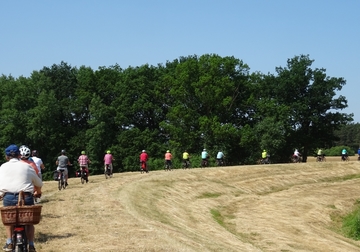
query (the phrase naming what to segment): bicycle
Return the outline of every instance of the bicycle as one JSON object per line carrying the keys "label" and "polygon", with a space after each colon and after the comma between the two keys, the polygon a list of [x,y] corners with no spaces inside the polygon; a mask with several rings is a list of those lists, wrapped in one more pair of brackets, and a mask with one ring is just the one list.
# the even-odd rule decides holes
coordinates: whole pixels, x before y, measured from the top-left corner
{"label": "bicycle", "polygon": [[106,164],[106,166],[105,164],[106,168],[104,172],[105,176],[106,180],[107,179],[112,177],[111,167],[110,164]]}
{"label": "bicycle", "polygon": [[184,170],[186,169],[190,169],[190,161],[188,160],[183,160],[182,166]]}
{"label": "bicycle", "polygon": [[201,162],[201,168],[209,167],[208,166],[208,160],[207,159],[203,159]]}
{"label": "bicycle", "polygon": [[217,159],[216,162],[217,166],[225,166],[225,162],[224,159]]}
{"label": "bicycle", "polygon": [[260,159],[260,164],[271,164],[270,157],[270,155],[267,155],[266,158],[264,158]]}
{"label": "bicycle", "polygon": [[294,163],[301,163],[302,162],[302,158],[303,157],[299,156],[292,155],[291,158],[291,162]]}
{"label": "bicycle", "polygon": [[326,162],[326,160],[325,156],[321,155],[319,156],[317,156],[316,159],[317,162]]}
{"label": "bicycle", "polygon": [[146,172],[147,173],[148,173],[147,164],[146,162],[142,161],[140,163],[140,172],[141,174]]}
{"label": "bicycle", "polygon": [[65,169],[61,168],[58,171],[58,188],[59,190],[66,189],[66,185],[67,187],[65,180],[65,175],[64,173]]}
{"label": "bicycle", "polygon": [[[18,197],[18,202],[17,206],[3,207],[1,209],[1,215],[2,221],[4,225],[9,225],[13,226],[12,229],[12,242],[13,252],[28,252],[28,248],[27,227],[30,225],[34,225],[40,223],[41,211],[42,206],[40,205],[24,206],[24,192],[20,190]],[[40,197],[41,195],[35,196]]]}
{"label": "bicycle", "polygon": [[350,159],[348,155],[342,155],[341,157],[341,161],[350,161]]}
{"label": "bicycle", "polygon": [[168,161],[170,160],[166,160],[165,163],[165,165],[164,170],[167,171],[171,171],[172,169],[171,164],[171,160],[169,163]]}
{"label": "bicycle", "polygon": [[86,183],[88,183],[88,181],[87,172],[83,169],[85,168],[81,167],[80,175],[81,183],[84,184],[86,180]]}

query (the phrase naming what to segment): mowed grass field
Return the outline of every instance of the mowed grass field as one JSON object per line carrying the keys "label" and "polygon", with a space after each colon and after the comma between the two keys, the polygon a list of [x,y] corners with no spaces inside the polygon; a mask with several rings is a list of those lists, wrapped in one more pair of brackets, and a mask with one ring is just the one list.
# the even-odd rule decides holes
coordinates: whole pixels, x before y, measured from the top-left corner
{"label": "mowed grass field", "polygon": [[[360,163],[352,156],[350,162],[341,162],[339,157],[327,157],[327,162],[316,163],[314,158],[310,156],[307,163],[285,164],[198,168],[188,170],[154,171],[144,175],[138,172],[116,173],[112,179],[105,179],[104,175],[91,176],[89,184],[81,184],[79,178],[71,178],[67,189],[59,192],[56,181],[44,182],[42,202],[42,220],[36,227],[36,247],[38,251],[54,252],[67,251],[167,251],[215,251],[324,251],[360,251],[360,241],[355,241],[345,237],[341,232],[341,217],[349,213],[360,198]],[[5,229],[1,228],[1,237],[5,243]]]}

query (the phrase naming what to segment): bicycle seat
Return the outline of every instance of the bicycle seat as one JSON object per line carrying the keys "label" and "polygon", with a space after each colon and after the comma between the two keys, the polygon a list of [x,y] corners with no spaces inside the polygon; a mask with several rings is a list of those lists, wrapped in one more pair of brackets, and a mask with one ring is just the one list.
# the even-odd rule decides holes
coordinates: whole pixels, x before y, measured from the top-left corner
{"label": "bicycle seat", "polygon": [[64,170],[65,172],[65,168],[59,168],[59,171],[63,172]]}

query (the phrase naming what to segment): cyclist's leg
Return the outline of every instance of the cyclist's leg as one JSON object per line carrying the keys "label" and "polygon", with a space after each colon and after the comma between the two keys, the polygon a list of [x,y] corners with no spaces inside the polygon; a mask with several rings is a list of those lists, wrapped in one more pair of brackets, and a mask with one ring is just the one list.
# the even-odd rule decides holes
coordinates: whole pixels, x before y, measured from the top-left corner
{"label": "cyclist's leg", "polygon": [[[18,197],[14,195],[9,194],[5,194],[3,198],[3,205],[4,207],[9,206],[16,206],[18,202]],[[6,244],[11,244],[12,242],[12,236],[13,226],[10,226],[6,225],[5,227],[7,240]]]}
{"label": "cyclist's leg", "polygon": [[[35,229],[34,225],[28,225],[30,226],[26,226],[26,234],[29,245],[34,246],[34,243]],[[24,201],[25,205],[34,205],[34,200],[33,195],[24,195]]]}
{"label": "cyclist's leg", "polygon": [[68,176],[68,170],[66,167],[64,170],[65,183],[67,186]]}
{"label": "cyclist's leg", "polygon": [[111,162],[110,167],[110,173],[112,176],[113,172],[113,164]]}

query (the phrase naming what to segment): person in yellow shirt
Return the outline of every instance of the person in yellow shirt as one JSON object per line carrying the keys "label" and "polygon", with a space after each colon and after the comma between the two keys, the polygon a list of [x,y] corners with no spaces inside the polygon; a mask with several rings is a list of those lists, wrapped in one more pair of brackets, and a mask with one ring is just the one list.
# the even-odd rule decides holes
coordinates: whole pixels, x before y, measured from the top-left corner
{"label": "person in yellow shirt", "polygon": [[183,169],[189,168],[190,166],[190,156],[188,152],[187,151],[186,149],[183,154]]}
{"label": "person in yellow shirt", "polygon": [[262,155],[261,164],[268,164],[270,163],[269,156],[267,153],[268,152],[264,149],[261,155]]}

